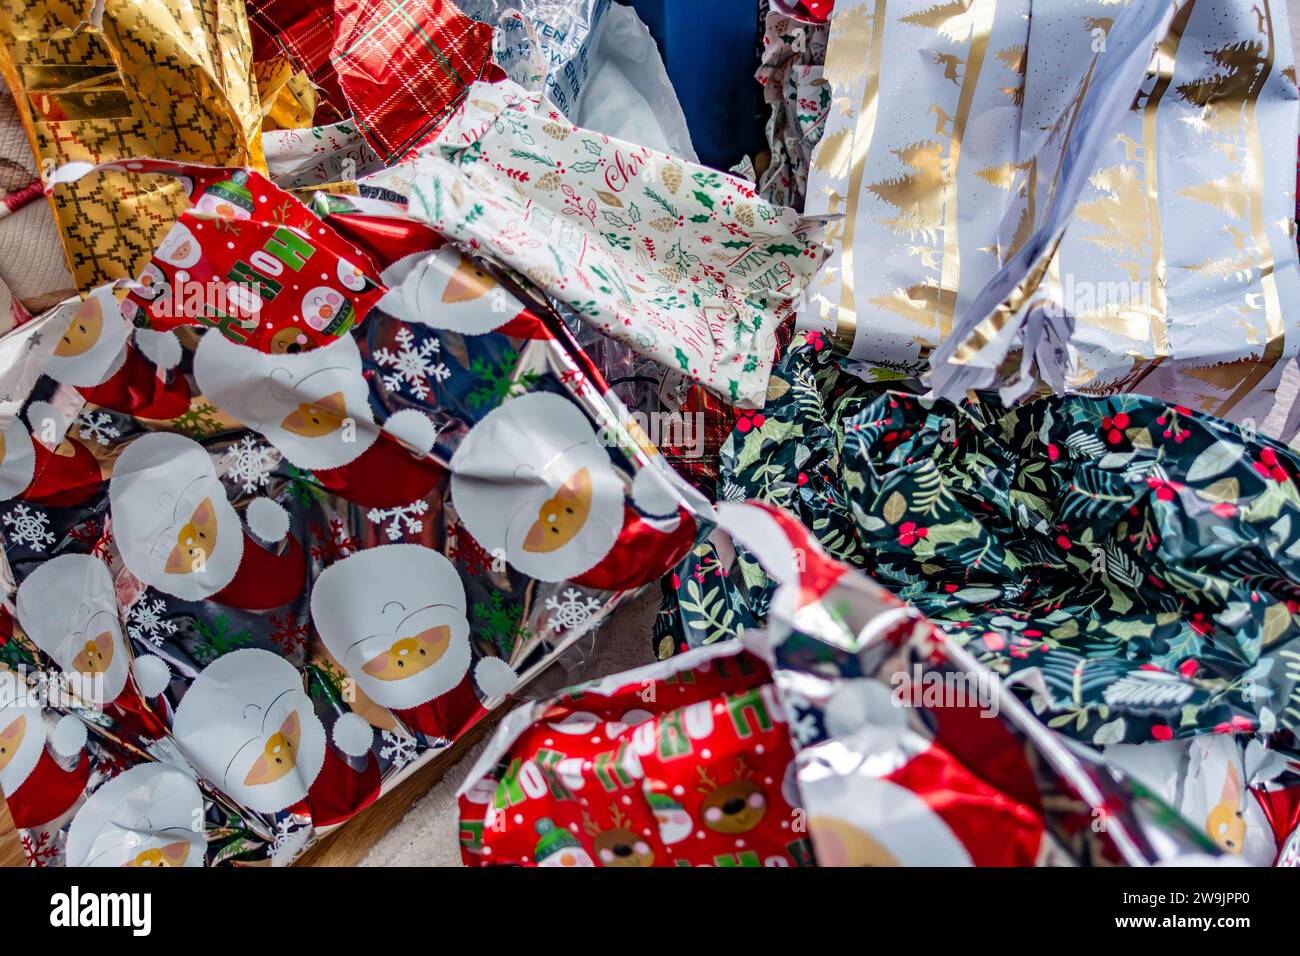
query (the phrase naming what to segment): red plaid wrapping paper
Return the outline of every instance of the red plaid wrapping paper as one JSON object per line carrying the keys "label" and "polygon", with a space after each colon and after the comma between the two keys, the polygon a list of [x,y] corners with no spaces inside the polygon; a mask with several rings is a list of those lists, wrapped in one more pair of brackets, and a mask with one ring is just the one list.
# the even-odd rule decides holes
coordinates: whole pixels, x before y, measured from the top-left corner
{"label": "red plaid wrapping paper", "polygon": [[406,159],[438,133],[487,66],[491,50],[492,28],[467,18],[453,4],[439,0],[339,0],[335,8],[337,33],[331,58],[342,90],[363,135],[387,165]]}
{"label": "red plaid wrapping paper", "polygon": [[334,0],[249,0],[247,6],[255,61],[260,64],[285,57],[297,71],[304,73],[315,88],[319,97],[314,122],[318,125],[336,122],[347,117],[348,109],[330,56],[334,45]]}

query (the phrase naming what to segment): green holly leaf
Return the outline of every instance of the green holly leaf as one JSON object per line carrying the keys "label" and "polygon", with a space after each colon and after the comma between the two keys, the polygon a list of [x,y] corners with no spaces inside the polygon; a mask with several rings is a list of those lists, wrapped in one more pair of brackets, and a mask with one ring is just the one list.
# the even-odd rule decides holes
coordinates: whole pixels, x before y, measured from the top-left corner
{"label": "green holly leaf", "polygon": [[683,350],[679,347],[675,347],[676,359],[682,371],[690,373],[690,362],[689,358]]}
{"label": "green holly leaf", "polygon": [[703,206],[711,211],[714,209],[714,203],[712,197],[703,191],[695,190],[693,193],[694,198]]}

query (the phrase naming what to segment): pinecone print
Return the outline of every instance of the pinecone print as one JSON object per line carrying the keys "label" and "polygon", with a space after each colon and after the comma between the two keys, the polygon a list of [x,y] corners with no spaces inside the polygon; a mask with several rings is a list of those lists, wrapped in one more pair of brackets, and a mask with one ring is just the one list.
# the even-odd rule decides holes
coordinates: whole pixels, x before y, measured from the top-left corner
{"label": "pinecone print", "polygon": [[568,137],[572,131],[572,127],[556,122],[548,122],[543,127],[543,131],[549,136],[554,139],[562,141]]}
{"label": "pinecone print", "polygon": [[747,227],[754,227],[754,215],[753,208],[747,204],[737,204],[734,213],[736,220]]}
{"label": "pinecone print", "polygon": [[547,172],[537,179],[535,183],[536,187],[544,191],[549,191],[553,190],[559,186],[561,179],[560,175],[555,169]]}
{"label": "pinecone print", "polygon": [[677,282],[682,276],[682,271],[676,263],[666,263],[659,271],[661,276],[670,282]]}
{"label": "pinecone print", "polygon": [[669,232],[678,225],[677,220],[670,216],[663,216],[650,221],[650,226],[661,232]]}
{"label": "pinecone print", "polygon": [[672,194],[676,194],[681,184],[683,176],[681,167],[676,164],[671,163],[664,166],[661,170],[660,175],[661,179],[664,184]]}
{"label": "pinecone print", "polygon": [[559,277],[557,273],[548,267],[540,265],[530,266],[526,271],[526,275],[534,282],[540,286],[545,287],[553,287],[559,284]]}

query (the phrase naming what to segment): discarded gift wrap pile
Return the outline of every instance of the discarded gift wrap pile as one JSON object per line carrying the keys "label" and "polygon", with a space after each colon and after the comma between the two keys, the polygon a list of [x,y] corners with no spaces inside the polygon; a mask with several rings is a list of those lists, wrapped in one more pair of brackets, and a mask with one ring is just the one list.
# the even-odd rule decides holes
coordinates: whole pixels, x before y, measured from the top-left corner
{"label": "discarded gift wrap pile", "polygon": [[[284,865],[518,698],[459,793],[466,865],[610,866],[999,865],[1300,862],[1300,363],[1300,263],[1296,248],[1297,89],[1285,7],[1272,1],[934,3],[927,0],[770,0],[719,9],[718,59],[698,64],[698,15],[686,3],[596,0],[198,0],[175,10],[123,1],[32,0],[0,11],[6,211],[0,225],[0,515],[6,588],[0,610],[0,787],[31,865]],[[660,661],[621,675],[593,672],[600,627],[632,594],[657,582],[665,602],[647,642]]]}

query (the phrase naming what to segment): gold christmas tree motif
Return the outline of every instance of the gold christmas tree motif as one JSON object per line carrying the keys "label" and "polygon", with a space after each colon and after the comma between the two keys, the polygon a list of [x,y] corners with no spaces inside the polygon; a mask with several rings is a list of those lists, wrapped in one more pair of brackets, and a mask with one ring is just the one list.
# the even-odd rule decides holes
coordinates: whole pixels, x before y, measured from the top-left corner
{"label": "gold christmas tree motif", "polygon": [[1231,175],[1181,188],[1176,194],[1182,197],[1206,204],[1225,215],[1239,221],[1247,216],[1248,197],[1239,176]]}
{"label": "gold christmas tree motif", "polygon": [[997,51],[994,56],[1016,75],[1015,85],[1002,87],[998,90],[1008,96],[1016,106],[1022,106],[1024,101],[1025,77],[1027,63],[1026,50],[1026,45],[1022,44]]}
{"label": "gold christmas tree motif", "polygon": [[1243,104],[1247,102],[1257,81],[1268,66],[1268,62],[1263,43],[1258,40],[1243,40],[1208,52],[1218,69],[1215,73],[1175,86],[1178,95],[1185,101],[1201,109],[1202,118],[1217,134],[1231,132],[1236,126]]}
{"label": "gold christmas tree motif", "polygon": [[866,71],[868,64],[873,17],[864,3],[860,6],[836,10],[833,32],[827,47],[823,75],[836,94],[842,94],[850,90]]}
{"label": "gold christmas tree motif", "polygon": [[1242,381],[1264,359],[1260,354],[1204,366],[1183,368],[1183,373],[1190,377],[1221,391],[1230,391],[1236,388]]}
{"label": "gold christmas tree motif", "polygon": [[981,169],[976,171],[976,176],[986,182],[1000,189],[1010,191],[1017,173],[1029,168],[1029,162],[1021,163],[1006,163]]}
{"label": "gold christmas tree motif", "polygon": [[854,131],[853,126],[844,126],[824,135],[815,149],[809,165],[833,178],[840,178],[847,174]]}
{"label": "gold christmas tree motif", "polygon": [[1074,316],[1076,323],[1098,328],[1111,334],[1137,341],[1145,341],[1149,338],[1150,326],[1149,316],[1139,309],[1135,309],[1132,304],[1109,303],[1101,308],[1077,312]]}
{"label": "gold christmas tree motif", "polygon": [[940,34],[954,43],[965,43],[969,38],[972,30],[974,15],[972,8],[978,0],[948,0],[917,12],[900,18],[900,22],[911,25],[924,27]]}
{"label": "gold christmas tree motif", "polygon": [[891,295],[874,297],[870,300],[872,304],[912,322],[927,328],[933,328],[936,320],[936,311],[941,303],[950,310],[955,299],[955,291],[942,289],[930,279],[923,283],[914,284],[906,289],[899,288]]}
{"label": "gold christmas tree motif", "polygon": [[1246,234],[1230,225],[1226,224],[1220,228],[1231,238],[1236,253],[1232,255],[1209,259],[1182,267],[1189,271],[1199,274],[1225,279],[1230,278],[1245,282],[1250,281],[1254,273],[1255,251]]}
{"label": "gold christmas tree motif", "polygon": [[1087,371],[1083,380],[1069,379],[1070,386],[1082,394],[1094,397],[1101,397],[1128,392],[1140,381],[1147,367],[1153,360],[1146,357],[1129,353],[1128,357],[1132,364],[1129,370],[1119,378],[1096,382],[1096,372],[1085,366],[1080,359],[1080,366]]}
{"label": "gold christmas tree motif", "polygon": [[908,171],[904,175],[884,180],[868,185],[867,190],[899,211],[897,216],[882,221],[896,233],[910,238],[923,237],[928,242],[934,242],[940,226],[944,205],[952,188],[952,183],[946,171],[943,146],[935,141],[921,141],[893,151]]}
{"label": "gold christmas tree motif", "polygon": [[1288,80],[1291,85],[1297,85],[1297,75],[1295,67],[1291,66],[1281,70],[1281,74]]}
{"label": "gold christmas tree motif", "polygon": [[1084,236],[1085,240],[1124,260],[1122,266],[1129,272],[1131,280],[1137,282],[1138,260],[1145,252],[1147,235],[1143,189],[1136,166],[1121,163],[1102,169],[1090,178],[1089,184],[1102,194],[1098,197],[1076,205],[1076,218],[1100,229],[1100,233]]}

